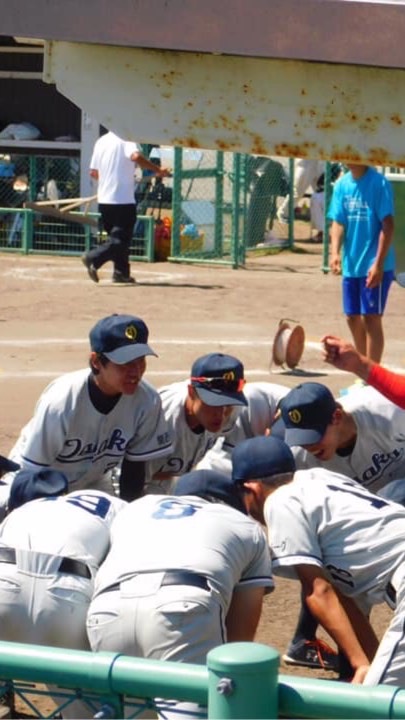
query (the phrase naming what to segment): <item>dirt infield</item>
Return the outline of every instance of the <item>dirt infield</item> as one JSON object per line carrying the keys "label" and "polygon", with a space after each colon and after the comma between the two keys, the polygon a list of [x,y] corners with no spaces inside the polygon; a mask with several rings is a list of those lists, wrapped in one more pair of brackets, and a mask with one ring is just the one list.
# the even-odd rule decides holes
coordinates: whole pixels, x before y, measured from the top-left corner
{"label": "dirt infield", "polygon": [[[211,351],[222,351],[239,356],[244,363],[248,381],[262,380],[294,386],[301,380],[314,379],[324,383],[335,393],[352,382],[353,378],[327,367],[321,359],[319,339],[327,332],[349,337],[341,310],[340,279],[321,272],[322,261],[321,246],[305,244],[296,246],[296,252],[284,251],[276,255],[250,257],[245,269],[234,270],[224,267],[161,263],[133,263],[132,270],[137,282],[136,286],[119,286],[111,284],[111,267],[103,269],[98,286],[91,282],[78,258],[0,254],[1,305],[0,310],[0,382],[3,418],[0,430],[0,453],[7,454],[23,425],[31,416],[37,396],[54,376],[88,365],[88,330],[100,317],[115,312],[126,312],[141,316],[149,326],[151,344],[160,357],[149,359],[146,377],[155,387],[187,377],[194,358]],[[298,583],[279,581],[275,592],[267,598],[257,640],[273,645],[283,653],[291,636],[297,617],[299,602]],[[290,372],[276,366],[269,370],[272,341],[281,317],[299,321],[305,329],[306,343],[299,369]],[[395,369],[405,365],[405,344],[401,331],[405,293],[396,283],[391,290],[385,319],[386,347],[384,362]],[[372,615],[376,626],[380,632],[389,617],[388,610],[381,608]],[[295,674],[314,674],[297,668]],[[282,673],[291,671],[286,665],[282,665]]]}

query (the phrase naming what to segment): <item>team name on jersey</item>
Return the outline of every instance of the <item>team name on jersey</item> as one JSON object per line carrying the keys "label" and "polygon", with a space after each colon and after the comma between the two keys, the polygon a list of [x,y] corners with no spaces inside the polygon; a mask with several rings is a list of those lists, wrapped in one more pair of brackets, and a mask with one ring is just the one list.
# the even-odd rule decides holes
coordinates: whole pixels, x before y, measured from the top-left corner
{"label": "team name on jersey", "polygon": [[121,429],[117,428],[111,432],[110,436],[100,442],[88,443],[84,444],[80,438],[71,438],[65,441],[63,451],[58,455],[57,460],[61,462],[68,462],[80,457],[85,459],[96,458],[111,452],[118,456],[123,456],[128,440],[123,434]]}
{"label": "team name on jersey", "polygon": [[362,474],[354,478],[356,480],[365,486],[372,485],[377,480],[385,475],[389,467],[395,463],[403,460],[404,454],[404,449],[395,449],[391,452],[387,453],[376,453],[372,455],[372,465],[365,469]]}

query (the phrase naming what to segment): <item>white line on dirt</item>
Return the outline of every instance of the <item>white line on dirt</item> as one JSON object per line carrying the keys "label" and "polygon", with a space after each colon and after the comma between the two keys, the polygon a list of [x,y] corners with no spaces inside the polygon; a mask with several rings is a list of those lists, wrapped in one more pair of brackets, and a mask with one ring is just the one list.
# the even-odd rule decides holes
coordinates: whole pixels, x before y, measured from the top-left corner
{"label": "white line on dirt", "polygon": [[[253,347],[272,346],[273,340],[259,340],[253,339],[241,340],[223,339],[219,340],[212,337],[208,339],[172,339],[152,339],[152,345],[202,345],[209,346],[215,344],[234,346],[248,346]],[[51,338],[13,339],[0,339],[0,346],[15,346],[26,347],[42,345],[75,344],[76,345],[88,344],[88,338]],[[306,348],[320,350],[322,346],[318,343],[309,341],[304,343]]]}
{"label": "white line on dirt", "polygon": [[[49,370],[33,371],[4,371],[0,369],[0,380],[15,378],[48,378],[58,377],[70,371],[69,370],[53,371]],[[271,373],[271,377],[280,376],[287,373],[298,378],[303,378],[314,375],[346,375],[348,374],[333,368],[311,368],[306,370],[301,368],[294,372],[290,371],[282,370]],[[189,369],[181,370],[163,370],[161,371],[148,369],[144,378],[166,376],[181,377],[185,379],[189,376]],[[263,369],[255,369],[246,371],[249,378],[255,376],[270,375],[268,367]]]}

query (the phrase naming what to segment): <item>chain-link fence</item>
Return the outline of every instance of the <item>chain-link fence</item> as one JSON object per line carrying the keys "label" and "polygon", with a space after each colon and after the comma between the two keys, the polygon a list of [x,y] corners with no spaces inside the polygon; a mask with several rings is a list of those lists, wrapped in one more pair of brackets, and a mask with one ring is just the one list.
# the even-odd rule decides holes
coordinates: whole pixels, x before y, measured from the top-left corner
{"label": "chain-link fence", "polygon": [[[333,179],[329,164],[319,162],[245,155],[209,150],[154,147],[150,155],[156,163],[172,168],[172,177],[161,180],[144,173],[137,178],[136,194],[138,213],[131,250],[131,259],[222,263],[237,267],[245,262],[246,253],[262,247],[291,247],[296,239],[322,242],[325,223],[325,197]],[[54,208],[62,208],[57,201],[80,196],[80,167],[78,158],[43,155],[2,155],[0,159],[0,248],[7,250],[67,254],[79,254],[104,238],[97,226],[97,214],[86,214],[80,223],[64,217]],[[44,207],[34,212],[24,209],[25,202],[51,202],[48,210]]]}

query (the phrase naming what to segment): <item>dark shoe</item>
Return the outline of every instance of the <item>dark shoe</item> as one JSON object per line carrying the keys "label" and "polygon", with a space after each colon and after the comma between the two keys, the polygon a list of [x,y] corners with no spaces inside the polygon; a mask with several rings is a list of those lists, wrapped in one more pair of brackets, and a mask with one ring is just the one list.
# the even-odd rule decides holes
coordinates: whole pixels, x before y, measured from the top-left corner
{"label": "dark shoe", "polygon": [[86,255],[82,255],[81,259],[87,270],[88,274],[90,278],[93,282],[98,283],[99,281],[97,270],[93,264],[87,257]]}
{"label": "dark shoe", "polygon": [[136,282],[135,278],[131,276],[126,276],[120,273],[116,272],[113,274],[112,281],[113,283],[122,284],[135,284]]}
{"label": "dark shoe", "polygon": [[312,641],[302,641],[290,647],[287,652],[282,658],[287,664],[308,667],[316,669],[330,670],[335,672],[339,672],[339,660],[338,653],[334,650],[325,642],[319,639]]}

